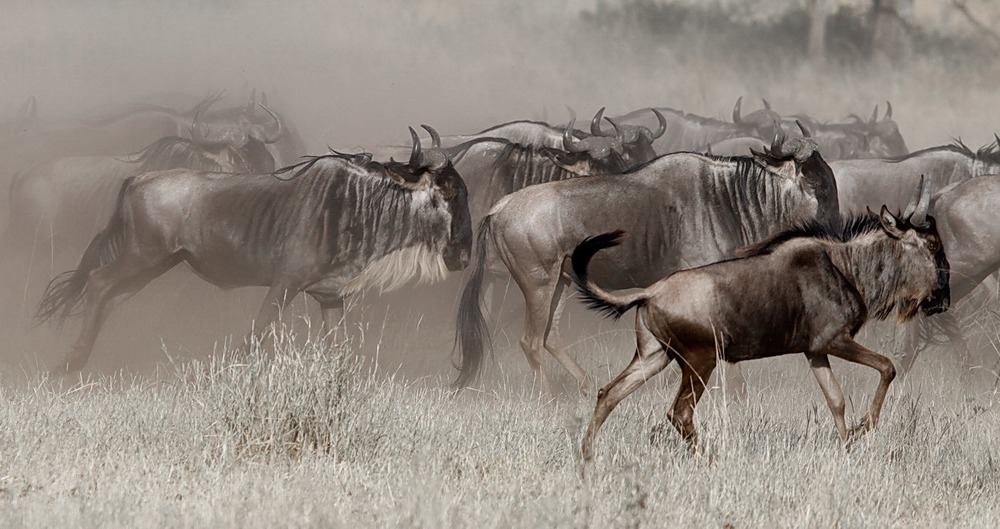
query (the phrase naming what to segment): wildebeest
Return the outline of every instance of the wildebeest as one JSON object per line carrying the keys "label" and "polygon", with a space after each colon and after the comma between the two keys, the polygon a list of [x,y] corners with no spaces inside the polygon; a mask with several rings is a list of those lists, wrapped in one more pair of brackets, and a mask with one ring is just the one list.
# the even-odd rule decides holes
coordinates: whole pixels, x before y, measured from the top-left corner
{"label": "wildebeest", "polygon": [[[937,222],[937,229],[951,267],[950,286],[951,298],[954,304],[971,293],[984,279],[1000,270],[1000,232],[997,228],[1000,223],[1000,175],[985,175],[961,182],[935,196],[930,208]],[[901,374],[908,372],[912,367],[921,349],[918,319],[904,325],[902,354],[899,365]],[[968,356],[970,352],[951,312],[930,318],[937,321],[931,328],[940,328],[949,334],[949,338],[960,347],[962,354]],[[963,360],[968,368],[972,359],[967,357]]]}
{"label": "wildebeest", "polygon": [[[585,460],[592,458],[594,438],[602,424],[617,404],[675,359],[681,368],[681,384],[668,418],[693,451],[697,448],[697,434],[693,420],[694,410],[719,359],[732,362],[804,352],[830,407],[840,439],[844,443],[876,426],[888,388],[896,374],[891,360],[858,344],[853,338],[865,321],[897,315],[900,321],[910,320],[919,311],[930,315],[947,309],[949,302],[948,263],[932,218],[926,214],[930,189],[925,188],[919,207],[912,203],[900,219],[883,206],[879,215],[869,214],[849,219],[840,231],[816,223],[776,235],[743,251],[746,257],[677,272],[641,291],[627,294],[611,294],[600,287],[588,276],[588,263],[598,251],[621,244],[620,230],[584,240],[573,252],[572,263],[578,289],[591,308],[617,318],[636,307],[636,353],[623,372],[599,391],[594,414],[581,446]],[[876,369],[881,376],[867,414],[849,433],[844,418],[845,399],[828,361],[829,355]]]}
{"label": "wildebeest", "polygon": [[91,241],[76,270],[59,275],[49,285],[36,314],[43,321],[54,316],[68,317],[83,303],[81,331],[63,365],[68,371],[84,367],[111,304],[124,299],[183,260],[204,280],[223,287],[263,285],[269,288],[254,324],[264,330],[300,291],[319,301],[325,326],[332,326],[347,294],[373,288],[391,290],[412,279],[435,280],[468,264],[472,238],[465,184],[441,150],[422,150],[415,132],[411,131],[414,143],[409,162],[376,163],[366,156],[327,155],[314,157],[281,171],[288,179],[269,174],[252,176],[179,170],[151,173],[128,179],[121,187],[116,207],[106,228]]}
{"label": "wildebeest", "polygon": [[237,147],[224,142],[195,141],[171,135],[159,140],[137,153],[120,158],[115,156],[77,156],[60,158],[36,165],[15,176],[11,183],[8,196],[10,217],[0,247],[7,249],[36,247],[51,249],[53,254],[58,254],[78,243],[81,250],[107,221],[113,209],[118,190],[126,178],[148,172],[182,168],[215,172],[266,173],[274,170],[274,160],[260,142],[248,141]]}
{"label": "wildebeest", "polygon": [[[900,157],[909,153],[908,149],[895,121],[892,120],[892,105],[887,101],[886,114],[879,121],[877,104],[871,118],[866,122],[853,113],[850,117],[851,121],[844,123],[824,123],[808,115],[796,114],[782,120],[782,128],[789,134],[795,134],[796,121],[804,123],[810,131],[828,161],[851,159]],[[765,108],[770,109],[765,99]]]}
{"label": "wildebeest", "polygon": [[[659,113],[655,117],[663,116],[666,122],[665,133],[660,135],[652,144],[656,153],[663,154],[686,151],[695,152],[704,150],[706,146],[728,138],[748,136],[762,138],[773,138],[775,133],[774,122],[781,119],[777,113],[763,108],[744,117],[741,113],[742,96],[734,106],[732,123],[703,117],[664,107],[654,109]],[[650,120],[652,108],[645,108],[614,118],[615,123],[624,124],[641,125],[651,130],[654,125]]]}
{"label": "wildebeest", "polygon": [[551,391],[541,366],[543,348],[549,351],[576,379],[582,389],[590,385],[586,374],[559,342],[558,322],[566,280],[564,264],[576,245],[589,235],[623,228],[634,234],[625,244],[597,259],[594,270],[601,281],[615,288],[645,287],[671,271],[711,263],[731,256],[736,249],[765,238],[796,223],[817,219],[824,222],[839,222],[837,190],[832,172],[810,138],[774,139],[770,150],[747,157],[722,158],[689,153],[670,154],[624,174],[567,180],[529,187],[503,198],[479,225],[477,239],[477,265],[463,292],[457,321],[458,341],[462,359],[458,385],[467,385],[477,377],[488,335],[479,299],[488,251],[497,253],[523,294],[526,303],[525,330],[520,344],[543,390]]}
{"label": "wildebeest", "polygon": [[844,214],[856,213],[885,204],[894,210],[904,207],[908,196],[907,190],[915,187],[921,175],[925,175],[926,183],[934,194],[953,184],[981,175],[1000,173],[1000,152],[997,148],[997,143],[989,144],[975,152],[957,140],[954,144],[928,148],[895,158],[832,161],[830,165],[836,175],[841,209]]}

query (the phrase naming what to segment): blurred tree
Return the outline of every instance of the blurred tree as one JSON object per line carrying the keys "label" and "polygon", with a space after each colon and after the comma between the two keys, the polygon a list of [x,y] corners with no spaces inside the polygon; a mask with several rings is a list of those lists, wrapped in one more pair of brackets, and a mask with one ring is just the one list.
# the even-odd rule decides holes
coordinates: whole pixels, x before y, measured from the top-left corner
{"label": "blurred tree", "polygon": [[910,29],[913,16],[913,0],[873,0],[872,13],[873,20],[872,27],[872,57],[883,56],[896,64],[909,56],[912,49],[912,43],[910,35]]}
{"label": "blurred tree", "polygon": [[832,0],[808,0],[806,7],[810,16],[810,20],[808,46],[808,55],[811,60],[817,62],[824,62],[826,59],[826,34],[827,20],[834,12],[836,6],[836,2]]}

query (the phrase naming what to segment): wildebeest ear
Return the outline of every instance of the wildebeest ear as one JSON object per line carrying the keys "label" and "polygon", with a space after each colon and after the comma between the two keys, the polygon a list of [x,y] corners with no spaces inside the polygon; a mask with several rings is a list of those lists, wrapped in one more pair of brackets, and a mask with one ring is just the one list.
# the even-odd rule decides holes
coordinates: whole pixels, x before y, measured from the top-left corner
{"label": "wildebeest ear", "polygon": [[901,226],[901,221],[894,216],[888,209],[886,205],[882,205],[879,216],[881,228],[891,237],[897,239],[901,238],[904,234],[904,230]]}

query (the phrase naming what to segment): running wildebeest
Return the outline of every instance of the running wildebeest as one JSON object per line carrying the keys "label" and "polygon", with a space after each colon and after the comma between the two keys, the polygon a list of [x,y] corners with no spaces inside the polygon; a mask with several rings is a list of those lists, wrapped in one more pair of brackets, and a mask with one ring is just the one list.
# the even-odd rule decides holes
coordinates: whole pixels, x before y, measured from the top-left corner
{"label": "running wildebeest", "polygon": [[590,379],[559,342],[558,323],[563,304],[562,293],[567,282],[565,262],[577,244],[590,235],[623,228],[634,234],[624,245],[596,260],[594,270],[602,282],[617,288],[645,287],[660,279],[664,273],[730,258],[737,248],[756,242],[795,224],[817,219],[824,223],[840,223],[837,189],[833,174],[810,138],[786,139],[776,136],[769,150],[746,157],[722,158],[689,153],[670,154],[624,174],[574,179],[528,187],[502,199],[479,225],[477,239],[477,264],[462,293],[457,321],[458,343],[462,360],[457,385],[466,386],[477,377],[489,335],[480,305],[481,289],[489,250],[498,255],[517,284],[526,302],[524,334],[520,344],[543,391],[552,392],[541,365],[543,348],[549,351],[574,377],[582,390],[591,386]]}
{"label": "running wildebeest", "polygon": [[254,322],[257,329],[266,329],[290,300],[303,291],[320,303],[325,326],[331,329],[347,295],[372,288],[391,291],[410,280],[433,281],[468,264],[472,238],[465,184],[445,154],[438,149],[422,150],[416,133],[411,131],[414,142],[409,162],[376,163],[366,156],[331,155],[314,157],[279,172],[292,175],[286,180],[273,175],[239,175],[176,170],[131,177],[122,185],[114,212],[106,228],[92,240],[77,269],[53,278],[38,307],[39,320],[73,315],[83,302],[81,331],[63,365],[63,370],[80,370],[86,363],[111,304],[123,300],[180,262],[186,262],[202,278],[221,287],[262,286],[270,287]]}
{"label": "running wildebeest", "polygon": [[113,156],[77,156],[61,158],[36,165],[17,175],[10,184],[8,197],[10,218],[0,243],[0,248],[13,249],[45,248],[57,255],[78,245],[82,249],[107,221],[113,209],[118,191],[126,178],[154,171],[182,168],[214,172],[265,173],[275,170],[274,160],[261,143],[251,140],[238,147],[222,142],[196,141],[174,136],[161,139],[137,153],[121,158]]}
{"label": "running wildebeest", "polygon": [[[923,187],[918,206],[915,199],[899,219],[882,206],[879,216],[871,213],[849,219],[839,231],[816,223],[786,231],[740,252],[746,257],[676,272],[640,292],[613,295],[600,287],[588,276],[588,264],[598,251],[620,245],[623,232],[617,231],[586,239],[573,251],[572,262],[576,286],[590,308],[616,318],[636,307],[636,352],[629,366],[599,392],[593,418],[581,444],[584,459],[592,459],[595,434],[617,404],[676,359],[682,372],[681,385],[667,418],[694,451],[698,442],[693,420],[695,407],[719,358],[730,363],[804,352],[832,413],[842,443],[875,427],[895,369],[891,360],[858,344],[853,338],[866,321],[884,319],[896,313],[900,321],[910,320],[920,311],[928,315],[946,310],[949,304],[948,263],[932,217],[927,215],[929,188]],[[869,408],[861,422],[848,432],[844,417],[845,399],[828,361],[829,355],[876,369],[881,376]]]}

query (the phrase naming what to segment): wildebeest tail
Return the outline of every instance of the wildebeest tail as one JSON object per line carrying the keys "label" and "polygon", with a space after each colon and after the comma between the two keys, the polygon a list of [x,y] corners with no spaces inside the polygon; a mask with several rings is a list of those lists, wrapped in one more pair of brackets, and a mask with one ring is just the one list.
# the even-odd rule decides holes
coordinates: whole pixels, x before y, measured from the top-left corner
{"label": "wildebeest tail", "polygon": [[571,261],[574,274],[573,280],[585,304],[591,309],[613,318],[618,319],[632,308],[644,305],[647,300],[646,293],[642,291],[625,295],[617,295],[604,291],[589,279],[588,272],[588,266],[590,261],[597,252],[603,249],[619,245],[624,231],[619,230],[587,238],[574,249],[571,257]]}
{"label": "wildebeest tail", "polygon": [[458,311],[456,326],[457,333],[456,340],[461,356],[460,374],[453,386],[464,387],[475,381],[481,368],[484,349],[492,347],[488,328],[483,314],[481,302],[482,286],[485,272],[491,228],[491,216],[486,216],[480,223],[477,229],[477,262],[473,272],[463,290]]}
{"label": "wildebeest tail", "polygon": [[59,274],[49,283],[42,297],[35,315],[36,321],[40,323],[57,316],[60,324],[68,318],[79,314],[79,308],[85,296],[90,272],[114,261],[120,253],[125,237],[125,227],[122,209],[124,195],[134,176],[125,180],[120,188],[115,207],[107,226],[93,238],[83,255],[77,269]]}

